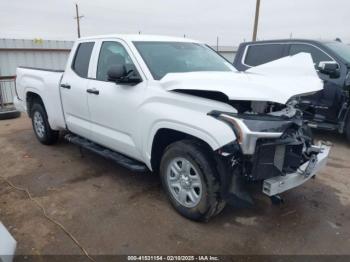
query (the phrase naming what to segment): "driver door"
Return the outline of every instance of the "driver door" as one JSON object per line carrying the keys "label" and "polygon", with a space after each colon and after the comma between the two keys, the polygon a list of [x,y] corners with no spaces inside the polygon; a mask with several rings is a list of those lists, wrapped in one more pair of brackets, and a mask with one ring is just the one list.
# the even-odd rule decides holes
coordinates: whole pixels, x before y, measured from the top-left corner
{"label": "driver door", "polygon": [[140,120],[137,114],[138,108],[142,100],[145,89],[144,81],[136,85],[122,84],[117,84],[108,80],[108,71],[112,66],[121,65],[125,66],[127,71],[133,70],[132,73],[140,76],[130,55],[127,50],[127,46],[118,41],[100,41],[100,46],[99,53],[95,55],[95,78],[90,79],[88,86],[88,105],[90,113],[91,124],[92,140],[97,143],[113,150],[140,160],[142,156],[136,147],[137,133],[138,127]]}

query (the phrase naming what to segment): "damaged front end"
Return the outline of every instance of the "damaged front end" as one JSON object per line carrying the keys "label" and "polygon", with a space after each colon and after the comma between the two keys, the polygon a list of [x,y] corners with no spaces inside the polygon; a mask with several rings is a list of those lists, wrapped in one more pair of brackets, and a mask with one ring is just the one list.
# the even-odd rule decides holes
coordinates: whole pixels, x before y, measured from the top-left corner
{"label": "damaged front end", "polygon": [[[244,206],[251,205],[253,201],[245,189],[246,182],[263,181],[262,191],[267,195],[272,196],[281,193],[304,183],[325,165],[330,148],[325,145],[314,146],[311,133],[303,120],[301,112],[295,108],[296,102],[292,100],[287,106],[269,105],[265,101],[258,105],[260,112],[256,109],[257,105],[250,104],[249,110],[238,109],[237,113],[213,111],[208,114],[229,125],[232,129],[236,137],[235,141],[217,150],[216,155],[222,187],[222,195],[225,200],[236,206]],[[272,106],[278,110],[272,110]]]}

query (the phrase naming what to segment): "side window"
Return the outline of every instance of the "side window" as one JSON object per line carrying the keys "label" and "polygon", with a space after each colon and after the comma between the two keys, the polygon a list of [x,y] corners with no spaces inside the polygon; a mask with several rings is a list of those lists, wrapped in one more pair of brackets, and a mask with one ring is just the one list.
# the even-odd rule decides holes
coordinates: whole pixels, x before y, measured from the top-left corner
{"label": "side window", "polygon": [[244,63],[249,66],[257,66],[283,57],[284,55],[284,50],[286,46],[285,44],[261,44],[257,45],[253,45],[249,46],[246,54]]}
{"label": "side window", "polygon": [[312,57],[314,64],[318,65],[320,61],[333,61],[333,59],[323,52],[317,48],[313,46],[304,44],[291,44],[290,49],[290,55],[294,55],[302,52],[309,53]]}
{"label": "side window", "polygon": [[77,73],[80,77],[87,78],[88,74],[89,64],[94,44],[94,42],[85,42],[87,43],[82,43],[78,46],[72,66],[73,71]]}
{"label": "side window", "polygon": [[111,41],[107,41],[102,43],[101,49],[99,54],[99,58],[97,67],[96,80],[108,81],[108,76],[107,74],[109,69],[113,66],[117,65],[121,65],[125,66],[127,72],[132,70],[134,75],[138,75],[136,68],[133,63],[125,48],[120,43]]}

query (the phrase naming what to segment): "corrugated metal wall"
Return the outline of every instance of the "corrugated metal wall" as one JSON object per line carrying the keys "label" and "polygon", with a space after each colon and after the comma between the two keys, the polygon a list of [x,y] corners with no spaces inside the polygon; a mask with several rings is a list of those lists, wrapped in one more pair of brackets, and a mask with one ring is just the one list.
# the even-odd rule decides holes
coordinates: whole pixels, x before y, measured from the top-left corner
{"label": "corrugated metal wall", "polygon": [[231,63],[233,63],[235,56],[237,52],[238,47],[234,46],[211,46],[211,48],[219,53]]}
{"label": "corrugated metal wall", "polygon": [[[51,69],[64,69],[71,48],[73,44],[73,41],[59,41],[35,39],[34,40],[16,39],[0,39],[0,76],[14,76],[16,73],[16,68],[19,66],[37,67]],[[14,85],[13,81],[7,81],[0,81],[1,94],[5,103],[11,103],[14,92],[13,91]]]}
{"label": "corrugated metal wall", "polygon": [[47,68],[54,69],[64,69],[69,52],[73,44],[73,41],[63,41],[41,40],[32,40],[10,39],[0,39],[0,76],[8,76],[15,75],[16,66],[26,66]]}

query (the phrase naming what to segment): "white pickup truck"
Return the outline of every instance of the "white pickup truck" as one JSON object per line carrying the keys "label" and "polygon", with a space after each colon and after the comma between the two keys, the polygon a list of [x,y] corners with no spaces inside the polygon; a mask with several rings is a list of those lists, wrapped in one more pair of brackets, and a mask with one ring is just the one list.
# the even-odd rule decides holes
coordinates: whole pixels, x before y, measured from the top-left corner
{"label": "white pickup truck", "polygon": [[28,113],[31,118],[36,137],[43,144],[49,145],[58,142],[59,131],[66,131],[65,138],[73,143],[113,160],[123,166],[135,171],[151,171],[159,173],[166,193],[175,209],[185,217],[199,221],[207,220],[221,211],[227,203],[242,206],[250,205],[252,200],[244,185],[252,181],[262,181],[262,192],[271,197],[302,184],[314,176],[317,171],[325,165],[330,148],[322,143],[315,145],[298,109],[298,97],[321,90],[323,86],[314,69],[311,56],[304,54],[288,57],[250,69],[243,73],[237,72],[231,64],[206,45],[190,39],[156,36],[129,35],[112,35],[82,38],[74,43],[65,71],[58,71],[21,67],[17,69],[16,92],[15,104],[17,108]]}

